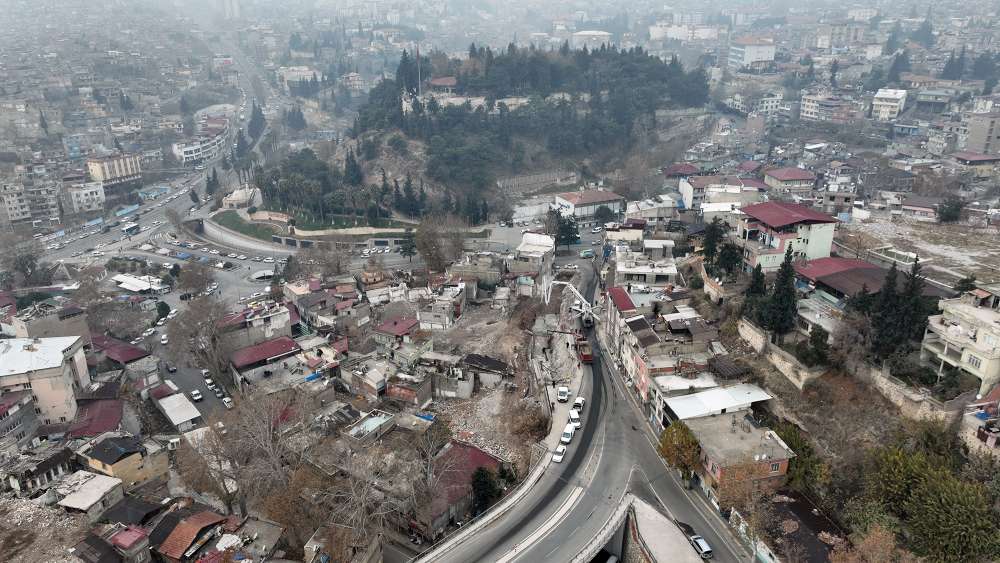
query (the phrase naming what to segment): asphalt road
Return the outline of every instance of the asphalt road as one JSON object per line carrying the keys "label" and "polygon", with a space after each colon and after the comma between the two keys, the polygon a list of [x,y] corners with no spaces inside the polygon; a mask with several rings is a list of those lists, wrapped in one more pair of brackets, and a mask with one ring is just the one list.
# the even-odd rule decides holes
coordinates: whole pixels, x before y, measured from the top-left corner
{"label": "asphalt road", "polygon": [[[603,360],[599,341],[591,335],[595,362],[586,371],[580,393],[590,400],[584,415],[584,426],[570,446],[570,456],[561,464],[551,464],[528,497],[491,525],[437,560],[444,562],[504,562],[570,561],[601,528],[627,490],[664,509],[671,516],[691,526],[713,546],[717,561],[737,561],[741,557],[730,546],[733,540],[719,518],[700,500],[684,489],[664,466],[644,428],[640,415],[625,397],[625,390],[613,376]],[[590,295],[596,282],[593,272],[584,270],[586,295]],[[678,549],[691,549],[685,544]]]}

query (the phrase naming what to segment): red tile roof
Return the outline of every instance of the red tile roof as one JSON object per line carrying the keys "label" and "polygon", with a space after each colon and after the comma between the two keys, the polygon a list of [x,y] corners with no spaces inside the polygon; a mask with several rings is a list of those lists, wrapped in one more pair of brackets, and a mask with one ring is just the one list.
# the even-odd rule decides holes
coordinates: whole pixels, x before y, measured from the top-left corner
{"label": "red tile roof", "polygon": [[91,338],[94,348],[104,353],[106,357],[119,364],[127,364],[150,355],[147,351],[123,341],[105,335],[92,333]]}
{"label": "red tile roof", "polygon": [[375,331],[398,337],[406,335],[418,325],[419,321],[414,318],[396,317],[388,320],[376,327]]}
{"label": "red tile roof", "polygon": [[764,176],[769,176],[781,181],[810,181],[815,180],[815,175],[810,171],[795,167],[786,167],[784,168],[779,168],[766,171]]}
{"label": "red tile roof", "polygon": [[349,344],[348,338],[345,337],[338,340],[334,341],[331,345],[334,350],[341,354],[345,354],[348,350]]}
{"label": "red tile roof", "polygon": [[207,511],[202,511],[183,520],[174,528],[170,534],[160,545],[156,550],[164,556],[179,561],[183,556],[185,551],[189,548],[204,528],[225,520],[223,516]]}
{"label": "red tile roof", "polygon": [[164,383],[158,385],[149,391],[149,396],[154,399],[158,400],[176,393],[174,389]]}
{"label": "red tile roof", "polygon": [[301,350],[298,344],[291,338],[287,336],[282,336],[277,338],[237,350],[231,356],[231,362],[236,369],[241,369],[248,366],[266,361],[291,355]]}
{"label": "red tile roof", "polygon": [[668,177],[688,176],[697,174],[701,172],[699,168],[689,163],[675,163],[663,169],[663,174]]}
{"label": "red tile roof", "polygon": [[444,87],[453,87],[457,85],[457,78],[453,76],[447,76],[445,77],[434,78],[429,81],[431,86]]}
{"label": "red tile roof", "polygon": [[30,395],[30,391],[13,391],[15,392],[10,392],[0,395],[0,415],[4,414],[11,408],[22,400],[27,396]]}
{"label": "red tile roof", "polygon": [[746,206],[740,209],[744,214],[756,219],[773,228],[777,228],[798,223],[837,223],[836,219],[830,216],[801,205],[793,203],[772,201]]}
{"label": "red tile roof", "polygon": [[0,311],[7,308],[6,312],[0,318],[0,320],[6,320],[16,315],[17,312],[16,299],[10,292],[0,292]]}
{"label": "red tile roof", "polygon": [[738,165],[737,169],[743,172],[753,172],[757,170],[761,167],[761,163],[757,161],[744,161]]}
{"label": "red tile roof", "polygon": [[471,493],[471,485],[472,477],[476,470],[483,467],[495,472],[499,469],[500,461],[491,455],[473,445],[455,440],[451,440],[448,447],[435,461],[435,465],[446,469],[442,472],[437,493],[432,502],[432,516],[436,517]]}
{"label": "red tile roof", "polygon": [[805,263],[795,263],[793,267],[798,275],[814,282],[819,278],[828,275],[858,268],[878,268],[878,266],[862,260],[837,257],[827,257],[811,260]]}
{"label": "red tile roof", "polygon": [[76,419],[70,426],[67,434],[69,438],[74,438],[96,436],[106,432],[113,431],[119,428],[121,424],[123,411],[123,402],[118,399],[107,399],[96,401],[83,405],[78,412]]}
{"label": "red tile roof", "polygon": [[148,532],[142,528],[134,525],[130,525],[126,528],[115,533],[111,538],[111,543],[117,547],[127,550],[134,546],[137,542],[148,536]]}
{"label": "red tile roof", "polygon": [[624,200],[624,197],[611,191],[603,190],[587,190],[583,191],[571,192],[557,194],[557,196],[571,203],[575,206],[582,206],[615,201]]}
{"label": "red tile roof", "polygon": [[620,311],[634,311],[636,308],[625,288],[619,287],[611,287],[608,291],[610,297],[616,309]]}
{"label": "red tile roof", "polygon": [[354,303],[354,299],[347,299],[336,303],[335,306],[336,311],[342,311],[351,308]]}
{"label": "red tile roof", "polygon": [[968,151],[958,151],[950,155],[955,159],[960,161],[964,161],[968,163],[987,163],[1000,161],[1000,155],[995,155],[985,154]]}

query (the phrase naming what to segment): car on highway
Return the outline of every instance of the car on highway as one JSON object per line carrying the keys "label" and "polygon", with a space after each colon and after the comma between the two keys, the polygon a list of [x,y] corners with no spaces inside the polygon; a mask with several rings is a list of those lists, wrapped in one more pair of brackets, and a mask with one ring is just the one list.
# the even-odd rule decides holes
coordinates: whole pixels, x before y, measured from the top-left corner
{"label": "car on highway", "polygon": [[714,556],[712,549],[704,538],[699,535],[688,535],[688,540],[694,549],[702,559],[710,559]]}
{"label": "car on highway", "polygon": [[560,402],[568,402],[570,396],[570,392],[569,388],[564,386],[560,386],[557,390],[557,400]]}
{"label": "car on highway", "polygon": [[202,393],[198,390],[194,390],[190,392],[190,393],[192,400],[196,402],[200,402],[203,398],[203,397]]}
{"label": "car on highway", "polygon": [[553,462],[560,463],[563,461],[567,449],[565,445],[560,444],[556,448],[553,454],[552,459]]}

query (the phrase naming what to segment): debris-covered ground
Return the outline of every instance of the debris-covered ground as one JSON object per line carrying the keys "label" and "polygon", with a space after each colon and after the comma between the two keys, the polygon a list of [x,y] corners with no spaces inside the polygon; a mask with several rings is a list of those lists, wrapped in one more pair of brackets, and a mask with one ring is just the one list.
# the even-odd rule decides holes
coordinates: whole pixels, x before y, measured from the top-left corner
{"label": "debris-covered ground", "polygon": [[67,551],[83,540],[87,532],[86,520],[84,516],[69,514],[60,508],[42,506],[29,499],[9,498],[0,498],[0,514],[4,515],[0,521],[0,559],[7,563],[32,563],[42,561],[56,563],[79,561]]}
{"label": "debris-covered ground", "polygon": [[[931,277],[945,282],[949,278],[957,279],[973,273],[979,280],[991,280],[1000,278],[1000,239],[994,231],[962,224],[943,224],[903,220],[891,221],[888,216],[874,215],[871,220],[843,225],[844,235],[849,238],[854,234],[861,234],[865,244],[892,245],[898,250],[917,253]],[[935,275],[939,271],[941,276]]]}

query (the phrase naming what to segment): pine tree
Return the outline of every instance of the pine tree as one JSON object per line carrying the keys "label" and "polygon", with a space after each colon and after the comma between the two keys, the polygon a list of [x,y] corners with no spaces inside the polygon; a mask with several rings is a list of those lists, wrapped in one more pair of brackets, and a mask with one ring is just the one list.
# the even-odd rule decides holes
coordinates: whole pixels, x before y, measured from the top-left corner
{"label": "pine tree", "polygon": [[766,317],[768,329],[772,331],[779,342],[783,340],[785,334],[794,329],[797,312],[797,296],[795,286],[795,275],[792,263],[792,244],[788,243],[784,259],[778,270],[774,285],[773,292],[768,302]]}
{"label": "pine tree", "polygon": [[836,58],[831,64],[830,69],[830,82],[831,88],[837,88],[837,75],[839,71],[839,62]]}
{"label": "pine tree", "polygon": [[882,288],[878,293],[874,306],[871,320],[873,337],[872,350],[876,357],[883,360],[900,350],[902,344],[904,340],[904,332],[900,324],[900,313],[901,301],[897,292],[898,270],[894,262],[886,275]]}
{"label": "pine tree", "polygon": [[402,190],[403,200],[403,209],[406,214],[410,216],[416,216],[418,209],[418,204],[416,199],[416,195],[414,191],[412,179],[408,172]]}
{"label": "pine tree", "polygon": [[751,275],[751,280],[746,292],[746,296],[755,296],[760,297],[766,295],[766,285],[765,276],[759,263],[754,268]]}
{"label": "pine tree", "polygon": [[922,339],[926,327],[928,310],[923,294],[925,282],[921,272],[922,267],[917,257],[905,277],[902,293],[900,295],[901,306],[900,310],[901,318],[900,327],[905,330],[908,340],[914,341]]}

